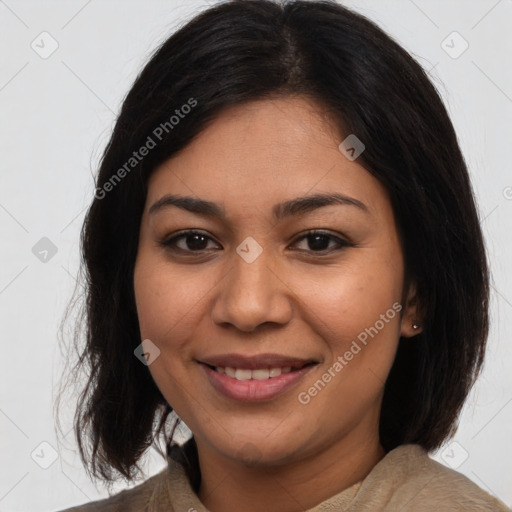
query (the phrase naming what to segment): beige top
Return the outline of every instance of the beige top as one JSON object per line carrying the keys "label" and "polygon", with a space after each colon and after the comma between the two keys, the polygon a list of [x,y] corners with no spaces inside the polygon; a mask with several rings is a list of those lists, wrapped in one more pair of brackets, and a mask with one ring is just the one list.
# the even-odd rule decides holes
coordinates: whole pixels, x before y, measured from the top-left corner
{"label": "beige top", "polygon": [[[421,446],[414,444],[400,445],[386,454],[364,479],[305,512],[431,512],[435,511],[450,512],[510,512],[506,506],[461,474],[433,460]],[[108,498],[91,503],[67,509],[59,512],[208,512],[194,491],[198,483],[188,472],[186,459],[191,445],[190,441],[182,447],[174,446],[169,453],[167,467],[138,486],[120,492]]]}

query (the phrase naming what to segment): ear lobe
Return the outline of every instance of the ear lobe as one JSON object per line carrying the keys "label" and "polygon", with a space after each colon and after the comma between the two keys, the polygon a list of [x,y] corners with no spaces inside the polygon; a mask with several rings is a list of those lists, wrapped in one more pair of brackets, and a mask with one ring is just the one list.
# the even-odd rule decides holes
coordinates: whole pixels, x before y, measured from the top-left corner
{"label": "ear lobe", "polygon": [[401,321],[401,336],[408,338],[412,337],[422,332],[423,316],[421,313],[420,301],[417,292],[416,283],[411,283],[408,290],[404,310]]}

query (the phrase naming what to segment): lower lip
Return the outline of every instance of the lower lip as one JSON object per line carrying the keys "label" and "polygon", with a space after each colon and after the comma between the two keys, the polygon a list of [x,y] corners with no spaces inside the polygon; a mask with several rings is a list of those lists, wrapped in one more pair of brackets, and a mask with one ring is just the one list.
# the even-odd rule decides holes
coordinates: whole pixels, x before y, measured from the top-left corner
{"label": "lower lip", "polygon": [[248,402],[263,401],[272,399],[288,390],[300,381],[315,365],[310,365],[298,370],[267,379],[259,380],[252,379],[241,381],[224,374],[217,372],[201,362],[201,366],[205,372],[211,384],[218,392],[227,397],[234,400]]}

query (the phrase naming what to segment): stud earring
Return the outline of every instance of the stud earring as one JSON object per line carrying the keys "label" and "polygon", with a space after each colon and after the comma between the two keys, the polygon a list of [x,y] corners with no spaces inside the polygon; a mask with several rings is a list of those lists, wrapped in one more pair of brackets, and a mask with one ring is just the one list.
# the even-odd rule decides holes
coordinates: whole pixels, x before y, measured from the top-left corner
{"label": "stud earring", "polygon": [[415,330],[417,330],[419,327],[420,326],[416,324],[412,324],[412,328]]}

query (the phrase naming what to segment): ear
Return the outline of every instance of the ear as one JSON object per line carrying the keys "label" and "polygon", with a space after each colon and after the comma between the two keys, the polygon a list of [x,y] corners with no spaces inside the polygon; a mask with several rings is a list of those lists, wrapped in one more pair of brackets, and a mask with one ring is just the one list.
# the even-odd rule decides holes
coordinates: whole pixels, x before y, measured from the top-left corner
{"label": "ear", "polygon": [[411,283],[407,291],[401,323],[401,336],[408,338],[412,337],[423,331],[423,316],[420,310],[420,302],[417,293],[417,288],[415,283]]}

